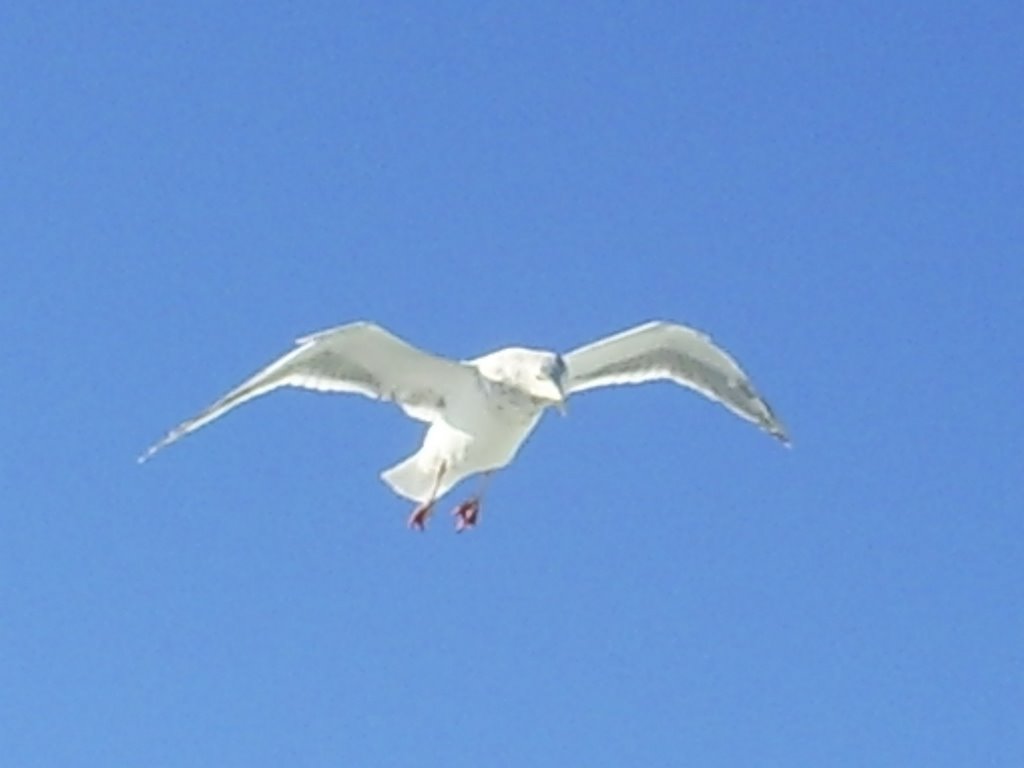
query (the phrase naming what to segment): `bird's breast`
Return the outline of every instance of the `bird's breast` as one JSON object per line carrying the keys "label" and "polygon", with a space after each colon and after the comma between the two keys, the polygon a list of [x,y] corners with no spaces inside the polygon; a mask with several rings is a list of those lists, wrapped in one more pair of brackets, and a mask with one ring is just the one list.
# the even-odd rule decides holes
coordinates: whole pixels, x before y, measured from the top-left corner
{"label": "bird's breast", "polygon": [[472,412],[464,411],[456,423],[435,424],[432,442],[455,463],[460,464],[471,471],[481,471],[504,466],[512,460],[539,420],[542,411],[535,408],[524,408],[514,400],[504,401],[489,399],[485,406]]}

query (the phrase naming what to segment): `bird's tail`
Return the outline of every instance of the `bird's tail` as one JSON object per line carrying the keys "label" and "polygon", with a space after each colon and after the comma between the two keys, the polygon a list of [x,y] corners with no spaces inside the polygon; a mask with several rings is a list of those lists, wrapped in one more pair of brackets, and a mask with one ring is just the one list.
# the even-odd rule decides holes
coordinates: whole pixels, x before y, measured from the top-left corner
{"label": "bird's tail", "polygon": [[[381,473],[381,477],[391,488],[395,493],[418,503],[424,503],[430,499],[437,479],[438,467],[435,463],[426,461],[417,453]],[[444,477],[434,496],[440,497],[452,486]]]}

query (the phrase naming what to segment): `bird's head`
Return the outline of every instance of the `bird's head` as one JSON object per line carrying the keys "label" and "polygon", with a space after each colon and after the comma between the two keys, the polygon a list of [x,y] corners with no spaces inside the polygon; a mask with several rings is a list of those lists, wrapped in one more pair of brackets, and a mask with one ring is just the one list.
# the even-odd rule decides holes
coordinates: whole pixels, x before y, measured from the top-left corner
{"label": "bird's head", "polygon": [[558,354],[545,352],[538,355],[537,364],[527,385],[531,395],[550,405],[554,405],[564,416],[566,413],[566,405],[568,397],[568,378],[567,367],[562,357]]}
{"label": "bird's head", "polygon": [[512,385],[545,406],[554,406],[564,414],[569,393],[568,373],[566,363],[560,355],[548,351],[516,347],[510,347],[470,361],[485,378]]}

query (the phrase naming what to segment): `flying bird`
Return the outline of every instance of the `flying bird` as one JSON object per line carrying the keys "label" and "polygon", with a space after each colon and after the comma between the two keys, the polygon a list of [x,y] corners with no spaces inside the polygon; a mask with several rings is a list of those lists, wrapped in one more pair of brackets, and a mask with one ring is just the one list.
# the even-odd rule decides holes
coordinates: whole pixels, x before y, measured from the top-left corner
{"label": "flying bird", "polygon": [[738,363],[706,335],[688,326],[654,320],[564,353],[512,346],[471,360],[452,360],[421,350],[372,322],[352,322],[297,339],[296,346],[194,417],[176,427],[138,458],[142,463],[162,448],[248,401],[286,385],[325,392],[354,393],[397,404],[407,415],[428,425],[420,450],[380,474],[395,493],[415,503],[408,525],[422,531],[438,500],[463,479],[478,474],[483,477],[478,491],[452,511],[458,532],[477,525],[482,495],[493,472],[510,464],[549,406],[564,412],[570,396],[599,387],[667,380],[699,392],[789,445],[786,431],[765,400],[756,391]]}

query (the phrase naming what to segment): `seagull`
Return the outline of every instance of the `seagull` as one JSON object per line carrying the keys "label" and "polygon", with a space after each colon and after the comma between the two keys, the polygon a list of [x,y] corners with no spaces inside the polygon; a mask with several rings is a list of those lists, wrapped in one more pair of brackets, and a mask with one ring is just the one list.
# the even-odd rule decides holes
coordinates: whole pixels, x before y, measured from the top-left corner
{"label": "seagull", "polygon": [[438,500],[463,479],[481,474],[480,489],[453,510],[457,532],[477,525],[482,495],[493,473],[511,463],[547,409],[553,407],[565,414],[569,396],[600,387],[666,380],[695,391],[720,404],[789,446],[786,431],[765,400],[757,393],[738,363],[704,334],[690,327],[665,321],[650,321],[561,354],[543,349],[508,347],[471,360],[452,360],[419,349],[371,321],[347,323],[297,339],[294,348],[249,378],[196,416],[180,424],[139,457],[140,464],[165,447],[248,401],[287,385],[323,392],[352,393],[397,404],[409,417],[428,424],[421,447],[414,454],[382,472],[380,477],[393,491],[416,505],[408,520],[409,527],[422,531]]}

